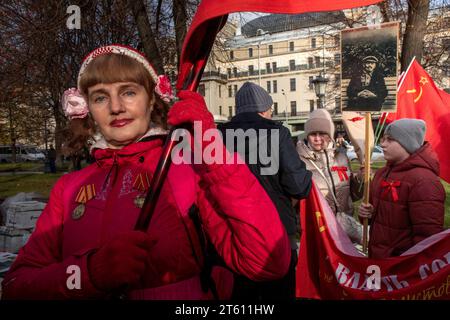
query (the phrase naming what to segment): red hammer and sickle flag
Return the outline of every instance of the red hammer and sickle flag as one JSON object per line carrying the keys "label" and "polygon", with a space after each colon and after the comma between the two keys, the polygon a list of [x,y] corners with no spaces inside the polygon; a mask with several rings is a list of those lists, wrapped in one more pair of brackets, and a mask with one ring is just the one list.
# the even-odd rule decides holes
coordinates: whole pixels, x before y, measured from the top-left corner
{"label": "red hammer and sickle flag", "polygon": [[410,118],[421,119],[426,122],[426,133],[425,140],[429,142],[438,156],[440,167],[440,177],[450,184],[450,150],[447,139],[450,137],[450,94],[437,87],[430,75],[424,70],[418,62],[414,59],[403,76],[398,91],[397,113],[389,113],[387,120],[388,123],[401,118]]}

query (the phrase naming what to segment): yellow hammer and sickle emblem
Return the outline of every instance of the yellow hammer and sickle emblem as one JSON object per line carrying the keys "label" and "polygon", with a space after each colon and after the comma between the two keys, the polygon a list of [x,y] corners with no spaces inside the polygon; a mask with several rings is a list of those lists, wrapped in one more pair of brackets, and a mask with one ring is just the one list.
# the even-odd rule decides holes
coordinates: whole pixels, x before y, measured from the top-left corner
{"label": "yellow hammer and sickle emblem", "polygon": [[321,212],[317,212],[319,211],[315,212],[316,217],[318,226],[319,226],[319,232],[323,232],[325,230],[325,226],[323,224]]}
{"label": "yellow hammer and sickle emblem", "polygon": [[[422,88],[428,81],[426,77],[421,77],[420,81],[420,91],[417,97],[414,98],[414,103],[416,103],[421,97],[423,92],[423,88]],[[405,91],[408,93],[410,93],[414,94],[418,91],[415,89],[410,89]]]}

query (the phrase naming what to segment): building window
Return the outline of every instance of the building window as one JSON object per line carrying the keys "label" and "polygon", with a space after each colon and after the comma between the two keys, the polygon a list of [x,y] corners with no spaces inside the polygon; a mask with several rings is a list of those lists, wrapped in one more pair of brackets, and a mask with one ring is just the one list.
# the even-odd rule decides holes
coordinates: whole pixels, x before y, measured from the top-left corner
{"label": "building window", "polygon": [[236,77],[238,76],[237,69],[237,67],[233,67],[233,76]]}
{"label": "building window", "polygon": [[310,100],[310,112],[314,111],[314,100]]}
{"label": "building window", "polygon": [[272,55],[273,53],[273,45],[269,45],[268,47],[269,51],[269,55]]}
{"label": "building window", "polygon": [[266,72],[267,74],[270,73],[270,63],[266,63]]}
{"label": "building window", "polygon": [[309,83],[308,87],[310,90],[314,89],[313,80],[313,76],[309,76]]}
{"label": "building window", "polygon": [[316,38],[312,38],[311,41],[311,48],[316,48]]}
{"label": "building window", "polygon": [[313,58],[311,57],[309,57],[308,60],[308,68],[310,69],[314,68],[313,62]]}
{"label": "building window", "polygon": [[270,93],[271,93],[271,83],[272,82],[268,81],[266,83],[267,88],[267,92]]}
{"label": "building window", "polygon": [[316,68],[320,68],[321,66],[321,61],[320,57],[316,56],[315,58],[315,62]]}
{"label": "building window", "polygon": [[336,113],[340,113],[341,111],[341,101],[340,97],[335,97],[335,111]]}
{"label": "building window", "polygon": [[231,68],[227,68],[227,72],[228,78],[231,78]]}
{"label": "building window", "polygon": [[273,93],[277,93],[277,80],[273,80],[273,87],[272,90],[273,88]]}
{"label": "building window", "polygon": [[334,38],[334,42],[335,46],[340,46],[340,40],[339,36],[335,36]]}
{"label": "building window", "polygon": [[273,106],[274,110],[274,115],[277,115],[278,113],[278,103],[276,102],[275,101]]}
{"label": "building window", "polygon": [[297,114],[297,110],[296,101],[291,101],[290,104],[291,110],[291,114],[292,116],[296,116]]}
{"label": "building window", "polygon": [[234,97],[236,95],[237,91],[237,85],[235,85],[233,86],[234,92]]}
{"label": "building window", "polygon": [[219,85],[218,90],[219,88],[219,98],[223,97],[222,96],[221,92],[222,90],[221,89],[222,85]]}
{"label": "building window", "polygon": [[219,106],[219,115],[222,115],[222,106]]}
{"label": "building window", "polygon": [[232,87],[230,84],[228,87],[228,97],[232,97]]}
{"label": "building window", "polygon": [[291,78],[290,81],[290,91],[296,91],[296,80],[295,78]]}
{"label": "building window", "polygon": [[229,117],[232,117],[232,106],[229,106]]}
{"label": "building window", "polygon": [[234,52],[232,51],[230,51],[230,59],[233,60],[234,60]]}
{"label": "building window", "polygon": [[249,48],[248,50],[249,54],[249,57],[253,57],[253,48]]}
{"label": "building window", "polygon": [[335,74],[335,86],[340,86],[340,74]]}
{"label": "building window", "polygon": [[204,97],[205,95],[205,86],[204,84],[200,84],[198,87],[198,93]]}
{"label": "building window", "polygon": [[316,100],[317,108],[322,108],[323,106],[321,104],[321,100],[319,99]]}
{"label": "building window", "polygon": [[338,53],[339,54],[335,54],[334,57],[334,62],[336,65],[340,64],[340,54]]}
{"label": "building window", "polygon": [[254,74],[254,66],[253,65],[249,65],[248,67],[249,73],[250,76]]}
{"label": "building window", "polygon": [[291,71],[295,71],[295,60],[289,60],[289,70]]}
{"label": "building window", "polygon": [[273,73],[277,72],[277,63],[276,62],[272,62],[272,71]]}
{"label": "building window", "polygon": [[289,51],[294,51],[294,42],[289,42]]}

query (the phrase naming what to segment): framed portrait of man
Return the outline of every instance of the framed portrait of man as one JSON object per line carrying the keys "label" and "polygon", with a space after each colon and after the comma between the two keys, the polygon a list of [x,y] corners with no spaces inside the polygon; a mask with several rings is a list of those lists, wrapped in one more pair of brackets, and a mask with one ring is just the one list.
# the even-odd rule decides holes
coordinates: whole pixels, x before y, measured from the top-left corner
{"label": "framed portrait of man", "polygon": [[398,60],[398,54],[399,22],[391,22],[372,27],[365,27],[341,30],[341,55],[342,59],[341,76],[341,105],[342,111],[375,112],[395,112],[396,108]]}

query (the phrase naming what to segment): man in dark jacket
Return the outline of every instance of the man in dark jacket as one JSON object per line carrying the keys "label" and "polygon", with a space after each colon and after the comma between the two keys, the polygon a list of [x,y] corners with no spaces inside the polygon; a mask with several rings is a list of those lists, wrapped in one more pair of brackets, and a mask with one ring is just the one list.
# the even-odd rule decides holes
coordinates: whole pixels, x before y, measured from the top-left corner
{"label": "man in dark jacket", "polygon": [[288,274],[280,280],[269,282],[257,283],[240,276],[236,278],[233,297],[237,299],[257,300],[280,299],[295,299],[295,268],[297,260],[298,212],[294,207],[296,202],[308,195],[311,187],[311,172],[307,171],[305,165],[300,159],[297,153],[288,129],[279,122],[271,120],[273,100],[265,90],[256,84],[246,82],[236,94],[236,115],[228,123],[220,125],[218,127],[228,148],[232,145],[234,150],[240,154],[272,200],[277,210],[291,240],[292,255],[290,268]]}
{"label": "man in dark jacket", "polygon": [[400,119],[387,126],[381,143],[387,163],[385,167],[377,171],[370,187],[370,204],[361,204],[359,211],[360,218],[370,218],[369,257],[381,259],[400,255],[418,243],[426,238],[443,231],[445,192],[439,178],[439,162],[429,143],[424,143],[425,129],[425,122],[417,119]]}
{"label": "man in dark jacket", "polygon": [[380,111],[383,103],[388,93],[383,74],[381,69],[378,65],[378,59],[373,56],[366,56],[362,62],[362,68],[358,68],[358,72],[353,76],[347,88],[348,106],[344,111],[359,110]]}

